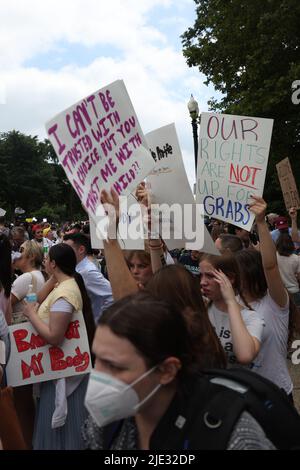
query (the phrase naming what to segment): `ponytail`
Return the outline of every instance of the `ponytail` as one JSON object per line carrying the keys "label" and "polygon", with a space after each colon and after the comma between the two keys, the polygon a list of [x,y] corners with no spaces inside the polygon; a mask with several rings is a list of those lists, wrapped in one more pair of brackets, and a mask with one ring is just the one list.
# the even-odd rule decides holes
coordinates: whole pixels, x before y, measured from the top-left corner
{"label": "ponytail", "polygon": [[89,298],[81,275],[75,271],[73,275],[74,278],[78,286],[81,293],[83,304],[83,316],[85,321],[85,325],[87,330],[87,334],[90,348],[91,349],[95,333],[95,323],[92,311],[90,299]]}

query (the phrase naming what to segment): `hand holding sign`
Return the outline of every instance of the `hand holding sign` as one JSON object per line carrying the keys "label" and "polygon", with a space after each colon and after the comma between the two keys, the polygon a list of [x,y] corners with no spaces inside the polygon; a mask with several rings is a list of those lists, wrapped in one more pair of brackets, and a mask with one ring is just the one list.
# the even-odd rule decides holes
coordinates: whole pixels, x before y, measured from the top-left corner
{"label": "hand holding sign", "polygon": [[138,186],[135,194],[139,203],[147,207],[150,207],[151,203],[150,197],[150,193],[148,189],[146,188],[146,184],[145,182],[141,182]]}
{"label": "hand holding sign", "polygon": [[289,214],[292,220],[296,221],[297,219],[297,209],[294,207],[293,207],[289,209]]}
{"label": "hand holding sign", "polygon": [[[100,201],[106,213],[107,217],[105,229],[103,233],[101,238],[108,239],[117,239],[117,230],[119,222],[119,214],[120,216],[119,207],[119,198],[117,193],[112,189],[110,191],[102,190],[100,194]],[[99,223],[97,225],[97,230],[100,230]]]}
{"label": "hand holding sign", "polygon": [[257,223],[260,223],[265,221],[265,217],[266,213],[267,205],[263,198],[258,196],[251,196],[251,197],[253,201],[249,204],[250,210],[254,215],[255,213],[255,218]]}

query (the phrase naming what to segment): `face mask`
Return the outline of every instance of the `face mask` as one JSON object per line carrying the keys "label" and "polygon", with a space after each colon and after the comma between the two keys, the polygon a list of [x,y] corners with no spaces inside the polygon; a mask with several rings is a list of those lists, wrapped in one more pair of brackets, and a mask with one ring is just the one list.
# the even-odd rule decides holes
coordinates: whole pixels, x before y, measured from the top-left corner
{"label": "face mask", "polygon": [[140,402],[137,394],[132,387],[134,385],[150,374],[158,366],[155,366],[129,385],[105,373],[93,370],[90,375],[85,401],[85,405],[95,422],[101,427],[113,422],[135,415],[141,407],[147,400],[154,395],[161,386],[160,384],[146,397]]}

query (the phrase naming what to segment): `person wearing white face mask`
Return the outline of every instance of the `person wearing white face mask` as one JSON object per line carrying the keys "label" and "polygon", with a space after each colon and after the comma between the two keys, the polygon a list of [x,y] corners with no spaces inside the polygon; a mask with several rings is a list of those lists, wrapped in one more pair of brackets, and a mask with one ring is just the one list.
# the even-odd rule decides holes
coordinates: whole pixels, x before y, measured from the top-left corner
{"label": "person wearing white face mask", "polygon": [[[141,292],[118,301],[104,312],[99,322],[93,344],[93,350],[96,358],[95,367],[90,376],[85,400],[85,404],[90,414],[82,429],[86,449],[126,450],[197,449],[201,442],[201,433],[197,433],[197,420],[203,408],[203,381],[199,373],[205,365],[196,340],[189,332],[188,323],[188,311],[182,313],[164,302],[156,300],[146,292]],[[229,449],[270,449],[274,448],[255,419],[250,414],[243,412],[233,428],[227,447]],[[196,435],[197,442],[191,440],[191,434]]]}

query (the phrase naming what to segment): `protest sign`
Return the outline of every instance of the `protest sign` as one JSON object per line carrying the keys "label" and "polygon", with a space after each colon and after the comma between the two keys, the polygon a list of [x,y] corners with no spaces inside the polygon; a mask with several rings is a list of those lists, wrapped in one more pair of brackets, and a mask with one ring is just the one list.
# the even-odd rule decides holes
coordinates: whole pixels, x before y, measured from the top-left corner
{"label": "protest sign", "polygon": [[69,180],[77,193],[84,207],[95,222],[97,210],[104,212],[102,206],[99,207],[99,195],[101,190],[113,188],[118,194],[126,195],[133,191],[138,184],[154,168],[154,162],[149,151],[136,115],[123,81],[118,80],[99,90],[62,112],[46,124],[46,130],[49,138]]}
{"label": "protest sign", "polygon": [[[120,197],[120,209],[119,224],[117,234],[117,238],[119,242],[121,249],[128,250],[145,250],[144,237],[144,232],[141,208],[134,196],[130,195],[127,198]],[[93,220],[89,218],[91,242],[92,249],[104,249],[103,240],[100,233],[98,237],[96,226]]]}
{"label": "protest sign", "polygon": [[188,243],[193,243],[192,235],[196,233],[197,228],[195,223],[198,216],[201,226],[200,230],[203,230],[203,239],[197,248],[193,246],[193,249],[201,248],[205,253],[219,254],[204,224],[204,220],[200,216],[197,210],[191,188],[189,184],[184,165],[175,126],[174,124],[170,124],[145,134],[153,158],[156,163],[155,167],[147,177],[147,186],[150,193],[151,203],[159,206],[162,222],[160,228],[167,228],[165,236],[161,230],[160,231],[169,249],[182,248]]}
{"label": "protest sign", "polygon": [[250,231],[255,217],[249,210],[250,195],[262,196],[264,185],[270,145],[273,124],[273,120],[269,119],[210,113],[202,113],[201,118],[201,123],[199,143],[197,177],[196,201],[204,204],[205,213],[209,216],[232,224]]}
{"label": "protest sign", "polygon": [[7,384],[14,387],[72,376],[75,376],[88,373],[91,369],[91,360],[87,334],[83,316],[81,312],[75,315],[70,323],[63,342],[60,346],[52,346],[45,341],[36,331],[30,322],[9,326],[11,349],[10,356],[6,368]]}
{"label": "protest sign", "polygon": [[299,195],[295,180],[290,163],[289,159],[285,158],[279,162],[276,166],[278,176],[282,191],[285,204],[287,211],[293,207],[299,210],[300,206],[300,202]]}

